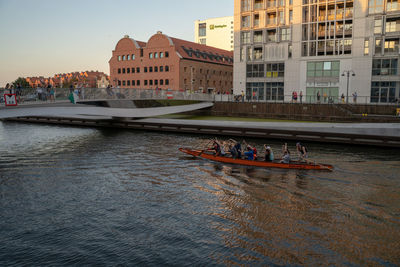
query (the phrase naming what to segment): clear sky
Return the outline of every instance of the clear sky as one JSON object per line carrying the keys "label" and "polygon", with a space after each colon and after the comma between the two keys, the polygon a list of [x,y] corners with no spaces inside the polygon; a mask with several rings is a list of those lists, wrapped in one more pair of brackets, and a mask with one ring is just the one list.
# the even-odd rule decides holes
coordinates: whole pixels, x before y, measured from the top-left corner
{"label": "clear sky", "polygon": [[223,16],[233,16],[234,0],[204,0],[198,1],[188,0],[46,0],[0,0],[0,87],[4,87],[7,82],[11,82],[20,77],[38,76],[51,77],[57,73],[66,73],[75,71],[96,70],[109,74],[108,62],[111,56],[112,51],[119,40],[127,34],[134,39],[147,42],[149,38],[159,30],[170,36],[191,41],[194,41],[194,21]]}

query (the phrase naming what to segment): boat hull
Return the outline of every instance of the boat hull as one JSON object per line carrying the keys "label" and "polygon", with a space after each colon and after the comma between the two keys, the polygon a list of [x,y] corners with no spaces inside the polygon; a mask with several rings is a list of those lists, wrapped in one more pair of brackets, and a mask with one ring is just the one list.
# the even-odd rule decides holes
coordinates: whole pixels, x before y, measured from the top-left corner
{"label": "boat hull", "polygon": [[205,152],[201,150],[194,150],[187,148],[179,148],[180,151],[187,154],[192,156],[219,162],[226,163],[242,165],[247,166],[261,167],[270,168],[295,169],[318,170],[326,170],[333,171],[333,165],[315,163],[297,162],[294,161],[288,164],[284,163],[275,162],[271,162],[252,160],[238,159],[234,159],[230,157],[226,157],[216,156]]}

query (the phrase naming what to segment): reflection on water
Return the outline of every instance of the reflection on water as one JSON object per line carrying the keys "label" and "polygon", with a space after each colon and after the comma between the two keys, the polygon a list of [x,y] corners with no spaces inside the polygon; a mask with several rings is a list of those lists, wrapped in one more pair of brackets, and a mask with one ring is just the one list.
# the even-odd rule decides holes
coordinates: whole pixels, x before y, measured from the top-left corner
{"label": "reflection on water", "polygon": [[[314,144],[309,145],[313,159],[335,165],[335,172],[249,168],[216,163],[188,157],[177,150],[182,146],[194,146],[200,142],[207,143],[206,137],[114,130],[107,130],[8,123],[0,123],[0,256],[0,265],[26,265],[34,262],[39,265],[129,265],[136,264],[159,265],[185,265],[192,263],[199,265],[375,265],[400,264],[400,166],[400,153],[394,150]],[[280,143],[269,140],[269,144],[279,155]],[[261,147],[262,142],[258,140],[247,140]]]}

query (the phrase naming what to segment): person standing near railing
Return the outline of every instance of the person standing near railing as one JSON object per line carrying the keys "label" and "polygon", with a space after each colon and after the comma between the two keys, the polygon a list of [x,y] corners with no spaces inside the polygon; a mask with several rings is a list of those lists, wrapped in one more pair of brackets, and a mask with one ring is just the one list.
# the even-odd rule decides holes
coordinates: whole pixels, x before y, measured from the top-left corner
{"label": "person standing near railing", "polygon": [[353,96],[353,101],[355,105],[357,102],[357,92],[355,92],[351,95]]}

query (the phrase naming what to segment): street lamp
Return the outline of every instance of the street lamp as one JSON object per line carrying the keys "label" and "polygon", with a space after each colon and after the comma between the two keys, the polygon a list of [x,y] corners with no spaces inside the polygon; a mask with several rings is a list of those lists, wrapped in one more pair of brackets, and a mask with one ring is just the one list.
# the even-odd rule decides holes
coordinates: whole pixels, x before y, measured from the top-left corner
{"label": "street lamp", "polygon": [[343,70],[342,76],[347,76],[347,87],[346,100],[346,104],[348,104],[348,95],[349,85],[349,81],[350,73],[353,77],[355,76],[355,72],[352,70],[345,70],[344,72]]}

